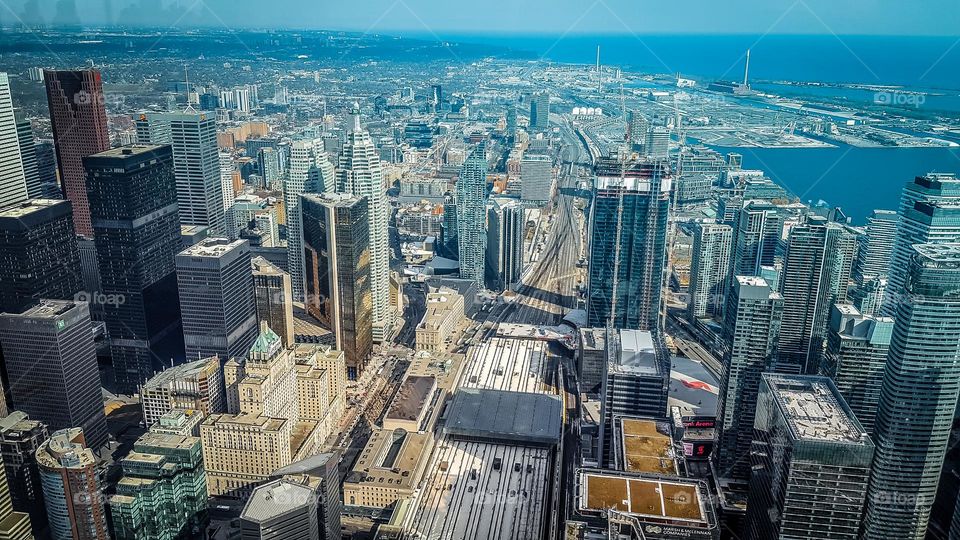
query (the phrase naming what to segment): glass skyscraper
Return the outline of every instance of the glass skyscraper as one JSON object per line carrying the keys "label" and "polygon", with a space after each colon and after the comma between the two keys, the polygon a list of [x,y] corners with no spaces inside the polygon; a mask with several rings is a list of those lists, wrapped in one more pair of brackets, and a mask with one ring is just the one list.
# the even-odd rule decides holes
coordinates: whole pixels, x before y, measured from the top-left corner
{"label": "glass skyscraper", "polygon": [[149,113],[141,115],[137,122],[137,141],[142,144],[168,144],[172,146],[178,205],[181,225],[208,227],[210,236],[222,236],[228,232],[225,217],[225,194],[222,181],[215,115],[189,109],[183,112]]}
{"label": "glass skyscraper", "polygon": [[372,300],[370,270],[371,265],[368,210],[367,199],[346,194],[329,193],[322,195],[302,195],[301,200],[303,223],[303,244],[306,273],[306,310],[334,333],[338,349],[344,351],[348,376],[353,379],[360,375],[370,354],[372,343]]}
{"label": "glass skyscraper", "polygon": [[881,392],[874,433],[877,449],[871,476],[864,523],[864,540],[885,540],[889,539],[922,540],[925,536],[949,440],[960,388],[960,244],[917,244],[907,270],[903,299],[899,302]]}
{"label": "glass skyscraper", "polygon": [[780,344],[780,363],[792,365],[797,370],[816,375],[821,358],[832,304],[846,301],[856,250],[857,235],[846,226],[831,222],[819,216],[808,216],[805,223],[793,227],[790,233],[785,258],[780,290],[784,298],[784,313]]}
{"label": "glass skyscraper", "polygon": [[614,158],[601,158],[597,165],[596,187],[590,222],[590,258],[588,282],[589,290],[587,304],[588,326],[646,330],[659,330],[666,255],[666,238],[671,182],[667,164],[662,161],[646,161],[623,163]]}
{"label": "glass skyscraper", "polygon": [[747,508],[747,540],[806,539],[857,540],[866,492],[866,484],[874,452],[874,444],[830,380],[824,377],[799,376],[764,373],[761,378],[750,457],[752,467]]}
{"label": "glass skyscraper", "polygon": [[919,176],[906,185],[902,193],[899,211],[900,217],[894,244],[887,286],[884,295],[881,313],[886,316],[895,316],[897,312],[897,305],[905,293],[907,274],[913,254],[912,245],[927,243],[948,243],[960,241],[960,180],[952,174],[930,173],[924,176]]}
{"label": "glass skyscraper", "polygon": [[183,358],[183,350],[175,259],[182,246],[171,146],[139,145],[114,149],[84,158],[88,176],[89,205],[95,237],[102,292],[107,301],[104,305],[104,318],[111,341],[111,353],[116,383],[122,390],[132,392],[157,370],[168,367],[171,359]]}
{"label": "glass skyscraper", "polygon": [[753,423],[761,373],[776,367],[778,345],[784,302],[782,296],[772,290],[761,277],[736,276],[727,303],[722,334],[724,342],[724,372],[719,391],[717,410],[718,441],[714,456],[718,475],[723,478],[747,481],[750,474],[749,451],[753,433]]}
{"label": "glass skyscraper", "polygon": [[76,233],[88,238],[94,234],[91,217],[83,158],[110,149],[110,140],[100,71],[92,70],[68,71],[44,70],[44,78],[60,180],[66,196],[73,204],[74,220]]}
{"label": "glass skyscraper", "polygon": [[487,244],[486,223],[486,210],[488,195],[486,178],[488,170],[486,147],[482,142],[470,154],[462,167],[460,176],[456,183],[457,195],[457,222],[460,277],[474,281],[481,289],[484,285],[484,273]]}
{"label": "glass skyscraper", "polygon": [[691,319],[719,315],[723,308],[723,300],[730,285],[729,277],[733,230],[729,225],[719,224],[696,224],[694,228],[693,243],[688,300],[688,313]]}

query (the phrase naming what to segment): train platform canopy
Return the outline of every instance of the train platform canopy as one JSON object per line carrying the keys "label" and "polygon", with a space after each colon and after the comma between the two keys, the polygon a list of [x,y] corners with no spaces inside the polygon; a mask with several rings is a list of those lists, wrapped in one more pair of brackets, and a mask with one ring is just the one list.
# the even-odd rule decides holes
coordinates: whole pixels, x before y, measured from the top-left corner
{"label": "train platform canopy", "polygon": [[557,396],[534,393],[517,392],[471,388],[461,388],[455,394],[447,414],[444,433],[455,438],[520,445],[551,446],[558,444],[561,432],[562,408],[561,400]]}

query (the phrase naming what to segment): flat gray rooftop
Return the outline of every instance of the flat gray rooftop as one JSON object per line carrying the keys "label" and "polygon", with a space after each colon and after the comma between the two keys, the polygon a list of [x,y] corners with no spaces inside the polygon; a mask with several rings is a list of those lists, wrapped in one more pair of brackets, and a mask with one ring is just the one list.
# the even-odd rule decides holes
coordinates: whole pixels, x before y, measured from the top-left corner
{"label": "flat gray rooftop", "polygon": [[554,445],[560,438],[562,406],[559,397],[541,394],[470,388],[460,388],[455,394],[448,410],[444,433],[450,436],[527,445]]}

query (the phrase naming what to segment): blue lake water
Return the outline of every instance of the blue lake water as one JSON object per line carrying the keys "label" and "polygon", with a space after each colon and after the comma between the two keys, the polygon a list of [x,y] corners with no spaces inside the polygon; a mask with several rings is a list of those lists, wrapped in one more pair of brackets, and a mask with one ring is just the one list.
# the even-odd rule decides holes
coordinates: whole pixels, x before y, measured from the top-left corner
{"label": "blue lake water", "polygon": [[721,153],[734,152],[743,154],[743,168],[765,170],[770,177],[806,202],[826,201],[833,206],[839,206],[860,225],[872,209],[897,209],[903,187],[916,176],[931,172],[953,172],[960,175],[960,148],[862,148],[846,146],[844,147],[804,149],[788,148],[748,148],[712,147]]}

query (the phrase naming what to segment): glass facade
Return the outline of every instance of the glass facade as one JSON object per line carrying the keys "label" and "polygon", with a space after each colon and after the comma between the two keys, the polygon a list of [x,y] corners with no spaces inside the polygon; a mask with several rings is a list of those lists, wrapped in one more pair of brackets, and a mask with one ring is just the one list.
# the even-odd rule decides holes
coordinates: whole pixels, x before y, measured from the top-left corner
{"label": "glass facade", "polygon": [[652,330],[660,328],[660,320],[666,251],[666,237],[671,181],[662,163],[648,162],[629,165],[624,179],[618,178],[621,167],[619,163],[605,164],[602,159],[598,166],[598,176],[590,224],[589,296],[587,304],[588,326],[628,329]]}
{"label": "glass facade", "polygon": [[907,277],[904,299],[897,303],[897,312],[875,425],[876,457],[871,477],[864,524],[864,538],[868,540],[896,539],[919,540],[924,538],[938,485],[960,390],[960,244],[926,244],[916,246]]}

